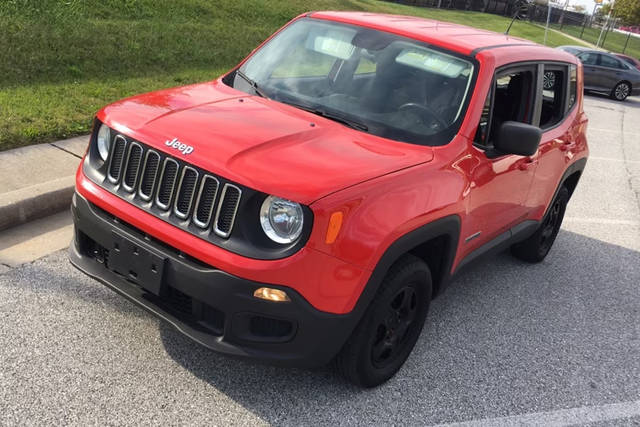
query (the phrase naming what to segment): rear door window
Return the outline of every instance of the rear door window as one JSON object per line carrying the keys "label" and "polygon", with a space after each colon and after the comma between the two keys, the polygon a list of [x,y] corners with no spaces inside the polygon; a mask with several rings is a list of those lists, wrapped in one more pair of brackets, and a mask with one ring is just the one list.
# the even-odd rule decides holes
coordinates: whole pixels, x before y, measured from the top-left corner
{"label": "rear door window", "polygon": [[544,130],[554,126],[564,119],[565,107],[565,96],[567,73],[567,66],[544,65],[542,100],[540,120],[540,128]]}
{"label": "rear door window", "polygon": [[605,67],[619,69],[624,69],[623,65],[619,60],[614,58],[607,55],[599,55],[600,57],[600,65]]}

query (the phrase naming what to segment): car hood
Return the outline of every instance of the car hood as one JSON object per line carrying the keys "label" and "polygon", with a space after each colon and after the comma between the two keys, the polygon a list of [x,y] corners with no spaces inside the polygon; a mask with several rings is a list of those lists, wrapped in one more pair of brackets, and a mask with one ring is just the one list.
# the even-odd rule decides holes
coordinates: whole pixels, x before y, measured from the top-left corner
{"label": "car hood", "polygon": [[[350,129],[338,123],[275,101],[248,95],[227,86],[220,81],[206,83],[144,94],[123,100],[106,107],[98,113],[98,119],[120,132],[164,152],[231,180],[263,192],[308,204],[331,193],[370,179],[431,160],[434,156],[432,148],[393,141]],[[165,142],[175,138],[194,149],[187,154],[167,146]]]}

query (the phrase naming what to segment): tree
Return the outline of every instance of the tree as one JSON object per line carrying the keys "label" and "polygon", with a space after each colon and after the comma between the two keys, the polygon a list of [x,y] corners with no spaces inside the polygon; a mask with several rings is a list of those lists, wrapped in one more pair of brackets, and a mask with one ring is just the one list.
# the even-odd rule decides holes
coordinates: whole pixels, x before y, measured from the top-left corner
{"label": "tree", "polygon": [[608,15],[612,8],[612,3],[609,2],[604,4],[599,8],[597,9],[596,13],[597,15],[606,16]]}
{"label": "tree", "polygon": [[621,19],[622,23],[629,25],[636,25],[640,24],[640,0],[616,0],[613,6],[613,10],[617,17]]}

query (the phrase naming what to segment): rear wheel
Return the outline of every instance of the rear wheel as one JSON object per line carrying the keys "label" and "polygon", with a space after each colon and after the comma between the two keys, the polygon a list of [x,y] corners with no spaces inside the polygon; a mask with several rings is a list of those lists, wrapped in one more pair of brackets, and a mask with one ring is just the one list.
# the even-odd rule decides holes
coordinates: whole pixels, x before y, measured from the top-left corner
{"label": "rear wheel", "polygon": [[631,91],[631,89],[630,85],[626,82],[619,82],[614,88],[611,94],[611,97],[619,101],[624,101],[629,95]]}
{"label": "rear wheel", "polygon": [[546,256],[550,250],[555,240],[560,228],[566,209],[569,198],[569,191],[563,186],[559,191],[548,210],[541,224],[534,234],[525,240],[512,246],[511,251],[514,256],[525,261],[534,263],[541,262]]}
{"label": "rear wheel", "polygon": [[428,266],[420,259],[411,255],[406,255],[393,265],[387,274],[377,294],[358,325],[338,356],[335,361],[337,369],[348,381],[363,387],[374,387],[390,379],[402,366],[415,345],[425,322],[432,291],[431,275]]}

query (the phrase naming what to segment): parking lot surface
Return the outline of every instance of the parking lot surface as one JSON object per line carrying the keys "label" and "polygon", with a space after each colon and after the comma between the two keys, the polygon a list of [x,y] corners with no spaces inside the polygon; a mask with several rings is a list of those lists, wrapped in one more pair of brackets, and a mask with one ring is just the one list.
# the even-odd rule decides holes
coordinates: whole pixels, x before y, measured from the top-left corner
{"label": "parking lot surface", "polygon": [[380,424],[418,425],[448,423],[471,425],[553,424],[640,425],[640,98],[630,98],[621,104],[599,96],[586,96],[585,107],[590,119],[588,134],[592,157],[569,205],[563,227],[549,256],[541,265],[527,265],[506,254],[487,259],[457,278],[448,290],[434,301],[423,333],[411,357],[395,378],[379,388],[364,391],[347,385],[328,368],[311,371],[271,367],[227,358],[206,350],[70,266],[64,250],[20,267],[0,267],[0,425],[57,423],[74,424],[122,424],[297,425]]}

